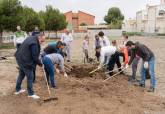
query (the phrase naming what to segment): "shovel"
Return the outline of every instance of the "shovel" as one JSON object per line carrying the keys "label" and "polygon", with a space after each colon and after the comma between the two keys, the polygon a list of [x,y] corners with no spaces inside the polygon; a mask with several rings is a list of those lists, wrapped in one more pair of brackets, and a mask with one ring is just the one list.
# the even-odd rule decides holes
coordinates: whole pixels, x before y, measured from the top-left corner
{"label": "shovel", "polygon": [[50,88],[48,84],[48,79],[47,81],[46,73],[44,67],[44,63],[43,65],[42,69],[43,67],[44,77],[46,81],[46,83],[48,90],[49,98],[45,99],[44,102],[49,102],[54,100],[58,100],[58,98],[56,97],[52,97],[50,90]]}
{"label": "shovel", "polygon": [[98,69],[98,68],[95,69],[88,74],[92,74],[104,67],[106,64],[103,65],[103,66]]}
{"label": "shovel", "polygon": [[108,80],[117,75],[124,71],[124,70],[128,68],[123,68],[123,69],[112,76],[109,77],[102,82],[104,82],[108,81]]}

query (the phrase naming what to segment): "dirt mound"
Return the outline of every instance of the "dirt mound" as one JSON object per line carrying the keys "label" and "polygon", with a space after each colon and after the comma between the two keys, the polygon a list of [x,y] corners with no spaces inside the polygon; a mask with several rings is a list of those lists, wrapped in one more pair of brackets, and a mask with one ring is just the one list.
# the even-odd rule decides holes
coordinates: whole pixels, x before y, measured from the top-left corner
{"label": "dirt mound", "polygon": [[100,78],[104,79],[105,77],[104,71],[102,70],[103,71],[98,71],[92,74],[89,73],[98,67],[96,65],[88,64],[84,64],[82,65],[73,65],[72,67],[73,69],[68,73],[74,77],[79,78],[84,78],[88,77],[95,78]]}

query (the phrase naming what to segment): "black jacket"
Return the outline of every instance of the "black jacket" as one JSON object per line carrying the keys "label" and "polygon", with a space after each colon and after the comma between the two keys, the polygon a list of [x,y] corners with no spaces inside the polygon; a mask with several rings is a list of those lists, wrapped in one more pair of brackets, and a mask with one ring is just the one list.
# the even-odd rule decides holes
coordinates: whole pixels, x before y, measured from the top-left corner
{"label": "black jacket", "polygon": [[40,49],[40,45],[37,37],[28,37],[21,45],[21,47],[16,51],[15,56],[18,63],[23,65],[26,68],[30,68],[28,69],[34,68],[38,63],[38,65],[42,65],[40,59],[39,61]]}
{"label": "black jacket", "polygon": [[144,62],[145,61],[149,61],[153,56],[154,58],[154,55],[152,51],[146,46],[143,44],[141,44],[137,42],[136,44],[135,42],[135,49],[131,49],[131,57],[129,62],[129,66],[131,64],[136,55],[142,58]]}

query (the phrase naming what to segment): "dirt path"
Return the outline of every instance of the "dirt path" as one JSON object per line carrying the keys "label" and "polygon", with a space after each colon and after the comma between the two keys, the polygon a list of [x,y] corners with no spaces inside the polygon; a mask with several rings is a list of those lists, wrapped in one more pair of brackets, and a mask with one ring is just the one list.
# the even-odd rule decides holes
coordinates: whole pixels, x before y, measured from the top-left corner
{"label": "dirt path", "polygon": [[[83,58],[82,49],[82,39],[78,39],[74,40],[72,49],[74,49],[73,52],[72,61],[74,61],[73,65],[77,65],[78,69],[69,75],[70,76],[69,80],[60,75],[56,75],[56,78],[58,89],[52,91],[54,96],[58,97],[58,101],[47,103],[43,103],[42,100],[48,97],[46,88],[45,83],[41,69],[38,69],[37,74],[37,82],[34,86],[36,93],[42,97],[39,101],[34,101],[28,98],[27,97],[27,93],[17,96],[13,95],[15,85],[15,81],[17,73],[16,65],[12,57],[7,61],[0,61],[0,108],[0,114],[62,114],[153,114],[165,114],[165,87],[163,83],[165,80],[164,75],[164,71],[165,63],[162,62],[165,60],[162,53],[165,49],[163,48],[165,43],[163,39],[150,39],[138,38],[138,40],[143,42],[150,47],[151,47],[156,54],[157,60],[156,69],[156,73],[163,74],[158,76],[158,87],[155,93],[148,94],[146,91],[149,86],[145,89],[140,88],[129,84],[127,80],[127,76],[120,75],[110,80],[105,83],[102,82],[105,77],[103,73],[98,73],[92,76],[88,74],[93,66],[91,65],[82,65]],[[23,87],[26,88],[26,79],[23,84]],[[90,43],[91,50],[94,44]],[[92,56],[95,54],[91,51],[90,55]],[[76,74],[74,72],[77,72],[77,70],[80,77]],[[133,40],[137,40],[137,38],[132,38]],[[154,48],[158,46],[160,48]],[[11,54],[13,51],[11,49]],[[87,70],[87,72],[83,70]]]}

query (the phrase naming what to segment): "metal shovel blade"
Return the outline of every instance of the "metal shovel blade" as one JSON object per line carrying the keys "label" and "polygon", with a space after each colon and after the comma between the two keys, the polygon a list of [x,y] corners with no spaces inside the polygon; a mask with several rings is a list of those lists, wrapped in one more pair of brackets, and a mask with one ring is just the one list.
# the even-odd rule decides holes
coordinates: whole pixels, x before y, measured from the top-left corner
{"label": "metal shovel blade", "polygon": [[58,100],[58,98],[56,97],[52,98],[49,98],[44,100],[44,103],[56,100]]}

